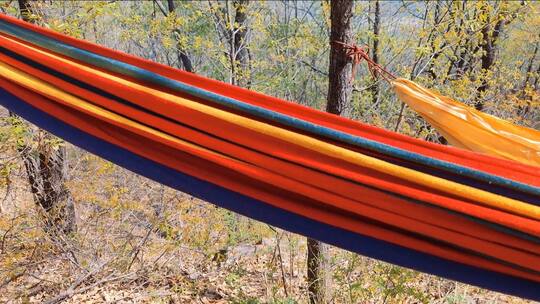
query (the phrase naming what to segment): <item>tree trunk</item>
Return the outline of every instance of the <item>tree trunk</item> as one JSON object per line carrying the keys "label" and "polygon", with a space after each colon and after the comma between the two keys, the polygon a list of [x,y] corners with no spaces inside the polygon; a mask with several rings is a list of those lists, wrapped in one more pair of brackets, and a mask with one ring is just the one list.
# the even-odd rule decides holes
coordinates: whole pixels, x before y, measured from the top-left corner
{"label": "tree trunk", "polygon": [[533,71],[532,72],[534,62],[535,62],[539,50],[540,42],[540,41],[537,41],[535,45],[535,47],[527,68],[526,71],[526,76],[523,87],[526,87],[529,83],[531,79],[531,75]]}
{"label": "tree trunk", "polygon": [[237,0],[234,2],[235,12],[235,20],[233,28],[233,35],[234,53],[235,63],[237,66],[236,70],[239,77],[237,77],[237,84],[245,87],[249,87],[251,83],[249,74],[250,70],[250,57],[249,50],[247,46],[247,28],[246,24],[247,18],[246,10],[250,0]]}
{"label": "tree trunk", "polygon": [[[29,146],[22,146],[19,150],[24,163],[34,201],[39,206],[44,209],[45,221],[45,229],[52,235],[59,233],[70,233],[75,231],[76,227],[74,206],[69,192],[65,184],[65,160],[66,150],[63,144],[56,145],[52,143],[57,141],[54,136],[42,130],[39,130],[39,145],[35,149]],[[19,7],[22,18],[26,21],[31,22],[31,2],[27,0],[18,0]],[[37,135],[33,140],[38,140]]]}
{"label": "tree trunk", "polygon": [[[481,64],[482,71],[487,71],[491,70],[495,62],[496,48],[496,44],[502,32],[504,26],[508,25],[517,16],[516,13],[506,16],[505,17],[503,12],[499,12],[495,18],[500,18],[492,28],[492,24],[495,19],[489,18],[486,20],[486,24],[482,30],[482,43],[479,45],[482,51]],[[488,83],[485,77],[477,90],[475,108],[478,110],[483,110],[484,106],[483,100],[484,94],[488,88]]]}
{"label": "tree trunk", "polygon": [[353,1],[345,0],[339,0],[335,1],[331,1],[331,28],[330,43],[331,47],[330,52],[329,79],[329,84],[326,111],[337,115],[350,116],[351,108],[349,101],[351,97],[352,87],[350,82],[352,73],[352,65],[344,49],[339,45],[332,42],[342,42],[348,44],[352,43],[352,36],[351,24]]}
{"label": "tree trunk", "polygon": [[540,88],[539,84],[540,76],[540,63],[537,68],[535,80],[533,84],[533,87],[535,90]]}
{"label": "tree trunk", "polygon": [[[173,34],[175,37],[177,42],[176,44],[177,50],[178,62],[182,64],[182,68],[186,71],[191,72],[193,72],[193,68],[192,63],[187,53],[181,46],[179,42],[179,38],[180,32],[179,34],[178,30],[173,30]],[[175,4],[173,0],[169,0],[167,1],[168,7],[168,14],[167,14],[163,11],[162,11],[166,17],[169,14],[173,13],[175,10]],[[158,2],[157,0],[156,3]]]}
{"label": "tree trunk", "polygon": [[[480,46],[483,51],[481,58],[481,65],[482,71],[489,71],[494,63],[495,61],[495,50],[494,45],[496,36],[490,35],[491,26],[488,20],[488,22],[482,31],[483,36],[483,40]],[[478,88],[476,98],[475,108],[480,111],[483,110],[484,104],[482,100],[484,94],[488,88],[488,84],[486,79],[484,78],[481,84]],[[502,21],[497,22],[497,28],[500,28],[502,25]]]}
{"label": "tree trunk", "polygon": [[[345,51],[340,45],[332,42],[342,42],[348,44],[352,44],[351,18],[352,20],[354,2],[350,0],[335,0],[331,2],[331,21],[329,79],[328,95],[326,111],[334,114],[346,116],[350,115],[350,100],[352,92],[352,85],[350,81],[352,74],[352,64],[348,58]],[[318,241],[311,239],[307,239],[307,267],[309,299],[311,304],[326,303],[330,302],[330,278],[328,268],[328,246]]]}
{"label": "tree trunk", "polygon": [[329,245],[313,239],[309,238],[307,240],[307,275],[309,298],[309,302],[312,304],[316,304],[329,303],[330,279],[328,269],[328,253]]}
{"label": "tree trunk", "polygon": [[229,80],[231,84],[250,88],[251,83],[251,78],[250,74],[251,66],[251,58],[249,49],[247,45],[247,38],[249,30],[247,24],[247,18],[248,16],[246,12],[250,2],[249,0],[225,0],[223,7],[218,3],[215,7],[212,1],[208,2],[211,10],[214,11],[214,16],[221,42],[227,47],[227,54],[230,66],[230,76]]}
{"label": "tree trunk", "polygon": [[[379,55],[380,51],[379,46],[380,24],[380,4],[379,0],[374,1],[374,8],[373,31],[373,36],[372,55],[371,53],[372,59],[375,63],[379,64]],[[372,94],[372,102],[373,104],[377,103],[379,96],[379,85],[376,79],[375,82],[372,86],[371,90]]]}

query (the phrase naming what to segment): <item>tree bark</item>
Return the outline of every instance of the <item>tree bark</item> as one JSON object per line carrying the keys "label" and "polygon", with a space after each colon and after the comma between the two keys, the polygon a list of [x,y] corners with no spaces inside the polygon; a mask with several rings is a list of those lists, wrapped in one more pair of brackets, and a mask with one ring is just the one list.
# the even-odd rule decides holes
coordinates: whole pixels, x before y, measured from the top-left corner
{"label": "tree bark", "polygon": [[[350,0],[335,0],[331,2],[331,24],[330,47],[329,78],[329,84],[326,111],[338,115],[349,116],[351,111],[350,100],[352,92],[352,85],[351,81],[352,71],[352,64],[345,51],[340,45],[333,42],[342,42],[351,45],[353,36],[351,26],[354,2]],[[309,301],[313,304],[326,303],[330,302],[330,277],[328,267],[328,245],[318,241],[308,238],[307,243],[307,247],[308,251],[307,256]]]}
{"label": "tree bark", "polygon": [[248,74],[250,69],[250,58],[249,49],[247,46],[247,35],[248,31],[246,26],[247,18],[246,10],[250,0],[234,0],[235,14],[235,20],[233,28],[233,38],[235,63],[238,67],[236,70],[240,77],[240,82],[237,78],[237,84],[245,87],[249,87],[251,83],[250,78]]}
{"label": "tree bark", "polygon": [[[480,49],[482,50],[481,67],[483,71],[490,71],[495,63],[496,51],[496,44],[503,30],[503,28],[513,21],[517,17],[517,13],[515,12],[509,15],[504,15],[507,13],[500,11],[495,18],[499,18],[499,19],[492,28],[491,24],[493,19],[487,17],[486,24],[482,30],[482,42],[480,45]],[[477,90],[475,108],[478,110],[483,110],[484,106],[483,97],[488,88],[488,83],[485,77]]]}
{"label": "tree bark", "polygon": [[537,41],[534,49],[533,54],[530,59],[529,62],[528,66],[525,73],[526,73],[526,76],[523,87],[526,87],[529,83],[531,79],[531,75],[533,67],[533,65],[536,59],[539,49],[540,45],[540,41]]}
{"label": "tree bark", "polygon": [[[179,42],[179,36],[180,34],[178,30],[174,30],[173,33],[176,39],[177,43],[176,43],[178,62],[182,64],[182,68],[186,71],[191,72],[193,72],[193,66],[191,60],[188,55],[186,51],[182,48]],[[168,12],[166,14],[164,10],[162,10],[162,11],[165,16],[167,16],[175,11],[175,4],[173,0],[167,0],[168,9],[167,7]],[[159,0],[156,0],[156,4],[157,2],[159,6],[160,5]]]}
{"label": "tree bark", "polygon": [[[380,24],[380,4],[379,0],[374,1],[374,8],[373,31],[373,42],[371,55],[372,59],[375,63],[379,64],[379,52],[380,54],[379,46]],[[375,83],[372,86],[371,90],[372,94],[372,103],[377,103],[379,96],[379,84],[375,79]]]}
{"label": "tree bark", "polygon": [[312,304],[318,304],[329,303],[330,280],[329,276],[328,253],[329,245],[313,239],[309,238],[307,240],[307,275],[309,298],[309,302]]}
{"label": "tree bark", "polygon": [[[43,136],[39,139],[40,144],[35,149],[29,146],[20,147],[19,151],[23,160],[34,202],[44,210],[45,220],[45,229],[52,235],[59,233],[70,233],[76,230],[75,212],[73,202],[70,194],[65,184],[65,160],[66,150],[64,144],[56,145],[52,144],[55,140],[54,136],[40,129],[39,134]],[[22,19],[28,22],[32,22],[30,17],[32,13],[31,2],[27,0],[18,0],[19,7]]]}
{"label": "tree bark", "polygon": [[[483,52],[481,58],[481,65],[482,71],[489,71],[492,67],[495,61],[495,43],[503,24],[502,20],[497,23],[493,32],[491,34],[491,26],[488,19],[488,22],[482,31],[483,38],[482,42],[480,46]],[[475,104],[475,108],[480,111],[484,109],[484,104],[482,100],[483,94],[488,90],[488,84],[484,77],[481,84],[477,90],[477,100]]]}
{"label": "tree bark", "polygon": [[[251,69],[251,58],[249,49],[247,45],[247,35],[249,31],[247,24],[247,16],[246,11],[250,2],[249,0],[235,0],[233,1],[225,0],[224,6],[219,5],[215,6],[211,0],[208,1],[210,7],[214,12],[214,16],[221,42],[226,45],[228,49],[226,53],[228,57],[230,66],[230,84],[237,85],[250,88],[251,82],[249,74]],[[233,7],[230,6],[231,2]]]}
{"label": "tree bark", "polygon": [[32,22],[31,18],[30,17],[32,13],[31,9],[30,0],[18,0],[19,9],[21,16],[22,19],[27,22]]}
{"label": "tree bark", "polygon": [[351,107],[349,102],[352,91],[352,87],[350,82],[352,74],[352,65],[343,48],[334,42],[342,42],[351,45],[353,36],[351,28],[352,9],[355,2],[348,0],[331,1],[331,23],[330,46],[329,84],[328,91],[327,104],[326,111],[338,115],[349,116],[351,112]]}
{"label": "tree bark", "polygon": [[540,76],[539,77],[540,73],[540,63],[537,68],[535,80],[533,84],[533,88],[535,89],[539,89],[540,88],[539,84]]}

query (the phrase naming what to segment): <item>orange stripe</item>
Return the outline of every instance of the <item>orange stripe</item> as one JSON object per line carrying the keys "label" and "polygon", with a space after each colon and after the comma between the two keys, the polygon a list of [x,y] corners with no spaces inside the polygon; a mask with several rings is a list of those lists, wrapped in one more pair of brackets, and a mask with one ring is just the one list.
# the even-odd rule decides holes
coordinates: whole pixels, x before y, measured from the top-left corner
{"label": "orange stripe", "polygon": [[[180,141],[132,121],[97,107],[46,84],[29,75],[17,71],[0,64],[0,69],[5,77],[11,78],[30,89],[50,97],[75,109],[89,114],[120,127],[143,136],[149,139],[158,141],[173,148],[200,156],[207,160],[239,172],[243,172],[255,179],[262,181],[269,181],[277,187],[297,193],[313,200],[321,204],[329,205],[333,208],[339,208],[347,212],[392,224],[399,228],[408,230],[441,240],[453,243],[459,246],[463,246],[471,250],[502,259],[524,267],[535,265],[536,261],[540,262],[540,256],[535,256],[502,246],[480,240],[458,233],[420,222],[351,201],[340,196],[326,191],[324,187],[314,188],[308,185],[268,171],[264,169],[251,166],[249,164],[234,160],[201,147]],[[375,193],[360,189],[356,189],[356,194],[362,193],[362,197],[369,201],[374,201],[378,202],[387,199],[379,194]]]}
{"label": "orange stripe", "polygon": [[[250,132],[241,128],[235,127],[197,112],[192,112],[188,109],[175,107],[167,107],[169,113],[178,118],[183,117],[187,118],[189,124],[199,125],[202,120],[207,131],[214,134],[220,134],[224,137],[232,134],[244,141],[245,146],[256,147],[261,151],[272,151],[277,156],[288,159],[316,168],[358,181],[370,180],[374,182],[386,184],[390,189],[399,190],[399,184],[405,193],[421,200],[425,200],[427,195],[431,195],[431,200],[441,205],[464,213],[473,215],[537,235],[540,230],[538,222],[529,220],[466,203],[439,195],[439,193],[428,193],[405,181],[381,174],[364,168],[352,166],[348,163],[338,161],[334,159],[322,156],[305,149],[300,149],[284,142],[256,133]],[[84,72],[79,70],[71,69],[71,76],[76,76],[80,79],[92,79],[92,84],[107,88],[112,92],[118,92],[125,97],[135,100],[146,100],[153,106],[157,105],[153,96],[140,95],[134,94],[130,88]],[[15,44],[9,46],[10,40],[4,40],[7,46],[15,48],[18,53],[29,56],[33,54],[33,58],[44,64],[54,67],[62,66],[63,62],[55,61],[48,57],[32,52]],[[158,121],[153,117],[146,120],[147,123],[162,128],[168,128],[170,132],[175,125],[167,126],[163,120]],[[72,86],[71,91],[80,96],[86,92]],[[134,111],[128,107],[115,109],[121,113],[127,113],[127,110]],[[343,189],[336,185],[322,184],[333,189]],[[56,79],[48,79],[59,86],[62,82]],[[102,105],[110,107],[110,102],[105,101]],[[48,75],[41,73],[40,77],[48,77]],[[183,130],[172,134],[182,134]],[[39,71],[31,71],[32,75]],[[97,100],[93,98],[87,98],[91,100]],[[240,154],[234,157],[242,157]],[[6,60],[10,59],[4,56]]]}
{"label": "orange stripe", "polygon": [[[1,64],[0,69],[5,77],[11,78],[30,89],[49,96],[54,99],[69,106],[121,127],[150,139],[158,141],[173,148],[185,151],[191,154],[200,156],[207,160],[231,169],[241,172],[261,181],[269,181],[274,185],[282,189],[287,189],[323,204],[329,205],[335,208],[342,208],[349,212],[390,223],[398,227],[450,242],[468,249],[498,258],[519,265],[540,271],[540,256],[534,256],[501,246],[482,241],[460,234],[429,225],[352,202],[339,196],[320,189],[314,188],[304,184],[242,162],[231,159],[198,146],[181,141],[169,136],[97,107],[46,84],[29,75],[25,74]],[[368,200],[378,201],[385,199],[379,196],[368,197],[366,191],[357,191]]]}
{"label": "orange stripe", "polygon": [[[16,87],[1,79],[0,85],[35,106],[93,135],[104,139],[129,150],[136,151],[143,156],[196,177],[204,170],[205,179],[251,197],[257,197],[275,206],[294,212],[322,222],[367,235],[438,256],[470,265],[522,277],[540,282],[540,276],[534,275],[457,251],[439,246],[379,227],[374,226],[364,221],[359,221],[346,215],[337,213],[331,213],[310,201],[299,197],[291,202],[284,200],[283,196],[288,198],[287,191],[275,189],[272,185],[256,183],[256,187],[249,176],[238,174],[225,169],[207,168],[207,162],[187,154],[183,155],[177,150],[169,148],[157,142],[146,145],[139,144],[145,140],[136,135],[94,119],[78,112],[74,112]],[[246,187],[247,183],[251,185],[251,189]]]}
{"label": "orange stripe", "polygon": [[[370,206],[393,212],[418,221],[459,232],[464,235],[472,236],[535,253],[540,251],[540,246],[500,233],[495,232],[482,226],[440,210],[406,202],[389,195],[383,195],[376,200],[358,200],[358,193],[365,192],[375,193],[373,190],[327,175],[266,156],[196,132],[188,128],[157,118],[164,126],[163,130],[169,133],[192,142],[197,142],[211,149],[256,165],[276,173],[287,172],[287,176],[295,180],[343,197],[357,203],[363,203]],[[100,96],[81,89],[61,80],[35,69],[30,68],[7,57],[0,56],[1,60],[7,60],[31,74],[57,84],[60,87],[65,89],[69,92],[75,89],[81,97],[92,100],[101,100],[97,103],[109,105],[115,103]],[[137,118],[146,123],[146,113],[135,110],[129,107],[117,109],[120,113],[130,112],[129,116]],[[351,209],[360,214],[367,214],[358,205],[351,205]],[[412,231],[419,231],[418,228],[413,227]],[[397,223],[391,219],[386,219],[387,221]],[[341,209],[347,204],[340,204]],[[386,218],[379,215],[381,220]],[[429,235],[425,230],[424,234]],[[457,245],[460,241],[455,241]]]}
{"label": "orange stripe", "polygon": [[117,51],[106,48],[93,43],[77,39],[1,14],[0,18],[17,25],[89,51],[134,65],[162,75],[174,79],[233,98],[306,120],[352,134],[364,137],[401,148],[484,171],[502,176],[533,185],[540,186],[540,172],[535,168],[513,162],[506,161],[467,151],[434,144],[367,125],[285,101],[255,92],[173,68]]}

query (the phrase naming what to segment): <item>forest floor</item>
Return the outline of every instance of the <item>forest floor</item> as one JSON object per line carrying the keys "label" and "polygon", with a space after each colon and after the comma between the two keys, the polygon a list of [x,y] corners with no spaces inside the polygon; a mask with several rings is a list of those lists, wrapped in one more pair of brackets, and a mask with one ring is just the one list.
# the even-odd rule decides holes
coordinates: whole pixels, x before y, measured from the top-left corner
{"label": "forest floor", "polygon": [[[280,232],[280,245],[278,250],[276,238],[265,238],[258,244],[241,244],[208,259],[190,249],[179,250],[158,262],[155,256],[143,258],[154,262],[140,268],[122,272],[102,269],[95,271],[95,278],[73,277],[72,264],[68,258],[62,259],[57,255],[48,257],[44,256],[33,266],[26,268],[26,273],[2,287],[0,302],[7,303],[217,303],[306,303],[304,255],[294,255],[305,250],[294,253],[285,238],[298,237]],[[403,269],[369,259],[359,257],[354,271],[348,274],[349,283],[343,282],[344,278],[334,277],[334,302],[339,303],[530,303],[526,301]],[[332,251],[334,270],[339,274],[343,274],[337,265],[351,262],[350,255],[336,249]],[[297,248],[305,248],[304,242],[300,241]]]}
{"label": "forest floor", "polygon": [[[129,232],[138,243],[135,251],[113,245],[105,251],[76,248],[69,249],[74,243],[59,248],[57,241],[48,238],[39,227],[20,222],[12,226],[12,231],[0,230],[2,241],[0,276],[0,303],[252,303],[306,303],[305,239],[300,236],[278,230],[241,218],[260,231],[264,230],[260,238],[250,241],[236,243],[219,250],[206,250],[171,242],[152,229],[150,233],[139,227],[132,227]],[[333,302],[338,303],[530,303],[526,301],[397,267],[337,249],[332,247],[330,264],[333,277]],[[115,240],[104,241],[108,238],[103,229],[104,223],[97,225],[79,224],[80,234],[97,236],[96,243],[101,246],[125,241]],[[28,202],[24,209],[30,220],[35,217],[32,205]],[[202,202],[196,203],[216,213],[216,208]],[[78,239],[77,244],[85,243]]]}

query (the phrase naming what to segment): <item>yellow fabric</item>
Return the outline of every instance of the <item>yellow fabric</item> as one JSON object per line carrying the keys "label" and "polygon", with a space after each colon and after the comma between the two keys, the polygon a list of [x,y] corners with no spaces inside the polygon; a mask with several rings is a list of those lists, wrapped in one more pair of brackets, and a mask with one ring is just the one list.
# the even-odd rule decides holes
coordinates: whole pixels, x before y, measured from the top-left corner
{"label": "yellow fabric", "polygon": [[[376,170],[390,175],[408,179],[422,185],[464,198],[473,200],[485,205],[535,219],[540,220],[540,207],[464,185],[399,166],[304,135],[244,117],[176,96],[149,88],[126,80],[70,61],[66,61],[78,68],[82,68],[134,88],[165,99],[180,105],[190,108],[243,127],[316,151],[329,156],[344,160],[351,163]],[[55,97],[74,107],[92,112],[96,115],[103,115],[121,123],[127,123],[136,128],[147,128],[142,125],[137,125],[132,121],[120,121],[121,117],[116,116],[112,117],[113,113],[92,105],[85,101],[10,66],[0,62],[0,75],[44,95]],[[179,143],[176,138],[167,136],[169,140],[174,140]],[[151,129],[144,131],[153,133],[158,131]],[[167,134],[158,134],[162,136]]]}
{"label": "yellow fabric", "polygon": [[420,86],[411,81],[404,79],[397,79],[392,83],[399,98],[417,112],[443,135],[451,145],[462,148],[520,162],[529,165],[540,166],[540,131],[518,126],[488,114],[483,113],[456,101]]}

